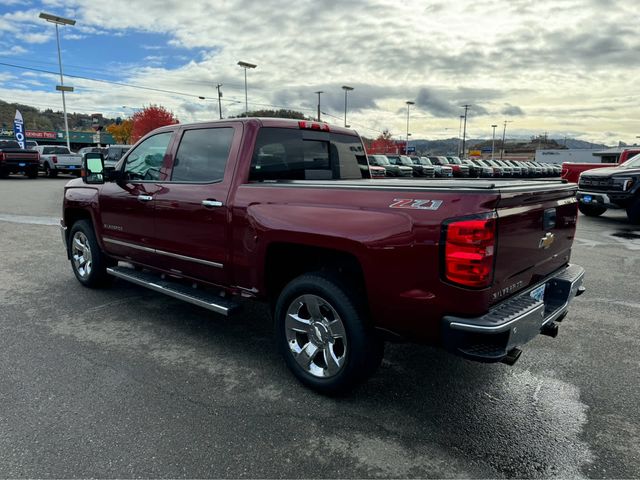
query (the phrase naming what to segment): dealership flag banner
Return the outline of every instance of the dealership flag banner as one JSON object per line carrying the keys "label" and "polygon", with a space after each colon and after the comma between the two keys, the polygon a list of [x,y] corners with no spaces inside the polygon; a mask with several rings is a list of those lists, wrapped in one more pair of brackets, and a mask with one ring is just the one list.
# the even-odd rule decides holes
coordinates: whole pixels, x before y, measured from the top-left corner
{"label": "dealership flag banner", "polygon": [[14,120],[14,133],[15,139],[19,144],[21,149],[25,149],[25,140],[24,125],[22,116],[18,109],[16,113]]}

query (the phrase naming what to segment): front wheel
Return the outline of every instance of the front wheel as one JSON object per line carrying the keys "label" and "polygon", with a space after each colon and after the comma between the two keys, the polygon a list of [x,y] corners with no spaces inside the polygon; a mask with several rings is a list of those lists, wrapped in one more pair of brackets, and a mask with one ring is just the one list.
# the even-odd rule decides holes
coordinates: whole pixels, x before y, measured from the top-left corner
{"label": "front wheel", "polygon": [[587,205],[579,202],[578,207],[579,211],[586,216],[592,217],[596,217],[601,215],[606,212],[607,209],[608,208],[594,205]]}
{"label": "front wheel", "polygon": [[109,259],[101,250],[97,242],[92,225],[88,220],[78,220],[72,227],[69,236],[68,245],[73,272],[80,283],[85,286],[91,288],[95,288],[105,286],[112,278],[106,273],[106,269],[109,263]]}
{"label": "front wheel", "polygon": [[383,355],[383,344],[368,323],[353,289],[343,283],[337,275],[315,273],[299,276],[287,285],[278,298],[275,310],[275,318],[277,342],[287,365],[296,377],[305,385],[321,393],[334,394],[345,391],[372,375],[379,366]]}

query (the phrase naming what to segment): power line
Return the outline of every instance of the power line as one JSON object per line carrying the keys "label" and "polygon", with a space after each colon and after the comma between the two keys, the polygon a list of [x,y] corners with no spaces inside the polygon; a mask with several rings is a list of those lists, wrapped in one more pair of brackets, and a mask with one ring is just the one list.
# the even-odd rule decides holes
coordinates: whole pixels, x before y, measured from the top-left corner
{"label": "power line", "polygon": [[[67,74],[68,77],[101,83],[144,90],[196,98],[203,100],[218,101],[218,99],[208,98],[201,95],[190,93],[145,86],[126,83],[77,75]],[[0,62],[0,66],[4,66],[29,71],[53,75],[57,75],[57,72],[50,71],[48,70],[5,62]],[[294,110],[315,111],[315,108],[301,107],[294,107],[286,105],[280,105],[257,102],[252,102],[252,105],[257,106]],[[354,126],[378,133],[382,133],[382,130],[369,127],[352,122]],[[232,103],[241,103],[239,100],[232,98],[221,100]],[[325,115],[340,121],[340,118],[334,115],[322,112]]]}

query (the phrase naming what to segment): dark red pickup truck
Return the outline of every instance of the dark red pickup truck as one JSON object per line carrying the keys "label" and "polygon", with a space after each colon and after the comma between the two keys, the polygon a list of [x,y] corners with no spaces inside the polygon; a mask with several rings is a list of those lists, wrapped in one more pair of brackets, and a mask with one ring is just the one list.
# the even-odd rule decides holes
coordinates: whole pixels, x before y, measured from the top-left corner
{"label": "dark red pickup truck", "polygon": [[17,141],[0,141],[0,178],[5,178],[14,173],[23,173],[30,178],[38,178],[39,162],[40,157],[37,151],[21,149]]}
{"label": "dark red pickup truck", "polygon": [[342,390],[372,374],[382,359],[384,340],[403,340],[443,346],[452,352],[478,361],[515,363],[520,353],[519,347],[541,333],[554,337],[572,299],[583,291],[583,268],[569,263],[577,216],[576,186],[558,181],[413,180],[371,179],[362,142],[354,131],[321,123],[275,119],[241,119],[162,127],[143,138],[111,169],[104,169],[100,158],[85,158],[84,176],[66,184],[64,198],[63,238],[76,278],[87,287],[103,285],[114,276],[227,315],[237,310],[239,296],[266,301],[272,306],[277,342],[289,367],[304,384],[326,393]]}

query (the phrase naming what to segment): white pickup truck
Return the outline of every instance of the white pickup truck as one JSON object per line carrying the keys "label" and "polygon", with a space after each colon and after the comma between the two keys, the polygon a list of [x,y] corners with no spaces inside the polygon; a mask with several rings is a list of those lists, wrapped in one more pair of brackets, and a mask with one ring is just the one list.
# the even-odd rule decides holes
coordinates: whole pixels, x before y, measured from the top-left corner
{"label": "white pickup truck", "polygon": [[39,145],[33,148],[40,153],[40,167],[48,177],[54,178],[60,173],[71,173],[80,176],[82,156],[71,152],[66,146],[50,145]]}

